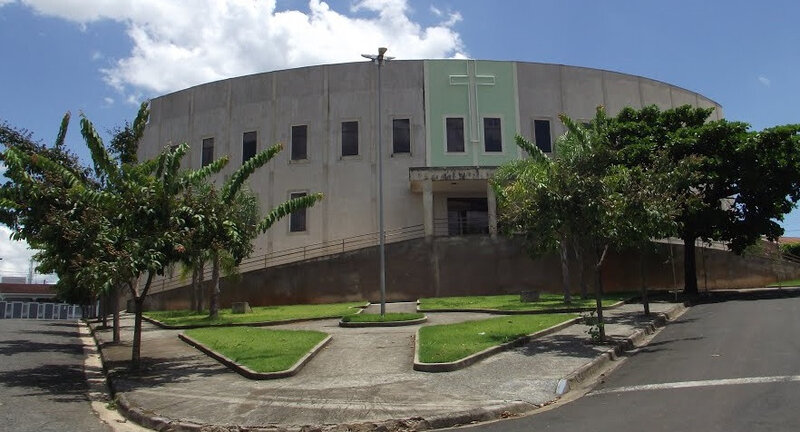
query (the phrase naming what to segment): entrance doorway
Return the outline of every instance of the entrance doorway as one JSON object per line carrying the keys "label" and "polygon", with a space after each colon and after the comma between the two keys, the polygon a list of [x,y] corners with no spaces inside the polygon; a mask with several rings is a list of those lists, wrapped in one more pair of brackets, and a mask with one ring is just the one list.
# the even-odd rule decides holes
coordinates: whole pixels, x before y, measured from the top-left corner
{"label": "entrance doorway", "polygon": [[451,236],[477,234],[489,234],[488,219],[488,204],[486,198],[447,198],[448,222],[448,234]]}

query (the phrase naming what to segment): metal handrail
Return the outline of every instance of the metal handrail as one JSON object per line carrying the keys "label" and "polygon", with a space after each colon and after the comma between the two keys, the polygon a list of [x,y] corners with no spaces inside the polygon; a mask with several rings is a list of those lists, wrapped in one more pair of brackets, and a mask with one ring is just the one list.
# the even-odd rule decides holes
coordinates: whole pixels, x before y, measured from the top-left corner
{"label": "metal handrail", "polygon": [[[335,254],[348,252],[378,245],[379,238],[377,232],[373,232],[340,239],[291,248],[284,249],[246,258],[240,264],[237,268],[237,272],[248,272],[276,266],[318,258]],[[424,226],[420,224],[396,229],[385,230],[384,237],[387,244],[425,237]],[[153,292],[166,291],[187,285],[187,280],[176,272],[169,276],[157,277],[153,284]],[[211,276],[211,270],[210,265],[205,265],[203,280],[208,280]]]}

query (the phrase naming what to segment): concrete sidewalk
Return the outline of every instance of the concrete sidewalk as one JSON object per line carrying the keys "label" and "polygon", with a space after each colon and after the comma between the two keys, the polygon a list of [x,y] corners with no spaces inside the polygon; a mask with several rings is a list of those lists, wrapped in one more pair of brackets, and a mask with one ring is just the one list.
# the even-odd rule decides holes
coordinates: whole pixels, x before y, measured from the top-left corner
{"label": "concrete sidewalk", "polygon": [[[533,341],[522,347],[499,354],[458,371],[442,373],[419,372],[412,370],[415,333],[419,326],[369,328],[340,328],[337,320],[321,320],[275,326],[280,328],[321,330],[334,336],[332,341],[294,377],[268,381],[251,381],[231,371],[178,339],[176,330],[163,330],[144,322],[142,356],[146,369],[138,376],[131,375],[123,368],[130,356],[130,343],[117,346],[105,343],[111,338],[109,330],[96,330],[113,387],[125,407],[133,409],[133,415],[163,425],[168,422],[173,430],[200,430],[202,425],[242,426],[257,429],[299,429],[303,426],[317,426],[323,429],[335,429],[329,426],[346,424],[355,429],[373,430],[378,424],[390,430],[448,426],[480,419],[489,419],[530,410],[554,400],[558,382],[603,354],[609,347],[588,344],[587,326],[578,324]],[[606,332],[611,338],[626,338],[649,323],[642,314],[642,305],[630,304],[607,312]],[[429,325],[497,317],[489,314],[452,312],[448,313],[428,313]],[[132,315],[123,318],[123,341],[131,341]],[[672,303],[651,303],[651,310],[656,313],[674,310],[677,305]],[[387,311],[409,309],[409,304],[388,304]]]}

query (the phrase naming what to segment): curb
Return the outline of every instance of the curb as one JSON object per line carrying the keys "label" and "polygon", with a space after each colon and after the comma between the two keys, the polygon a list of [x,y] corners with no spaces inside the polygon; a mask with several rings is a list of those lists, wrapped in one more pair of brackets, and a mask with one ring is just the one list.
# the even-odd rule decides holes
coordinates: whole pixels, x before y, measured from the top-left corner
{"label": "curb", "polygon": [[415,350],[413,368],[415,370],[425,372],[449,372],[465,368],[481,360],[504,351],[521,346],[537,338],[548,335],[570,326],[582,320],[580,316],[539,331],[496,346],[490,347],[479,352],[453,362],[431,363],[424,363],[419,360],[419,328],[415,336]]}
{"label": "curb", "polygon": [[[469,308],[457,309],[420,309],[418,304],[417,309],[417,313],[427,313],[434,312],[438,313],[457,312],[484,313],[498,315],[532,315],[541,314],[564,313],[573,313],[588,312],[596,310],[596,307],[567,308],[563,308],[540,310],[509,310],[487,309],[473,309]],[[603,308],[603,310],[610,310],[618,308],[635,299],[635,297],[627,300],[623,300]]]}
{"label": "curb", "polygon": [[[202,424],[184,420],[174,420],[160,416],[154,412],[133,406],[123,393],[117,393],[115,399],[118,410],[125,417],[132,421],[155,430],[166,430],[178,432],[199,432],[213,430],[225,430],[275,432],[339,432],[343,430],[356,430],[364,432],[421,430],[453,427],[472,423],[502,419],[526,414],[553,403],[557,398],[552,401],[541,404],[533,404],[517,401],[500,407],[482,408],[422,418],[394,419],[375,422],[363,422],[332,425],[286,425],[270,424],[254,426],[246,425],[222,425]],[[607,364],[624,350],[622,346],[634,346],[659,327],[674,319],[688,308],[680,303],[665,313],[659,313],[652,324],[648,324],[645,328],[636,330],[619,345],[607,351],[561,380],[559,388],[564,384],[565,390],[556,394],[560,396],[571,390],[569,384],[576,385],[584,381]],[[102,349],[92,327],[88,326],[93,336],[103,362],[103,370],[108,374]],[[111,377],[107,376],[109,388],[113,396],[116,392]]]}
{"label": "curb", "polygon": [[652,323],[647,324],[645,327],[634,331],[631,335],[619,342],[613,347],[604,352],[594,359],[579,368],[558,382],[556,392],[557,396],[562,396],[585,381],[590,377],[594,375],[600,370],[604,369],[609,363],[616,360],[624,352],[640,345],[647,336],[654,333],[657,328],[665,326],[668,322],[673,320],[688,309],[684,304],[679,304],[665,312],[658,313]]}
{"label": "curb", "polygon": [[[142,315],[142,319],[162,329],[173,330],[181,330],[201,328],[224,327],[238,327],[242,326],[251,327],[258,327],[278,325],[288,324],[302,322],[315,321],[333,319],[342,319],[341,315],[330,316],[310,318],[302,318],[282,320],[272,321],[267,321],[247,323],[234,323],[220,324],[204,325],[200,324],[194,325],[186,325],[176,326],[165,324],[162,322],[146,316],[147,315]],[[357,314],[364,310],[369,304],[357,307],[361,311],[355,313]]]}
{"label": "curb", "polygon": [[323,348],[331,341],[332,337],[330,334],[320,342],[301,358],[290,368],[282,371],[272,372],[258,372],[236,362],[204,345],[200,342],[184,334],[177,335],[181,340],[194,347],[246,378],[253,380],[279,379],[294,376]]}
{"label": "curb", "polygon": [[274,424],[262,425],[218,425],[202,424],[186,420],[172,420],[168,418],[159,416],[155,413],[132,406],[124,395],[119,395],[117,399],[117,407],[128,419],[153,430],[176,432],[237,431],[282,432],[330,432],[353,431],[369,432],[406,431],[418,431],[445,428],[519,416],[540,408],[548,404],[532,404],[524,402],[515,402],[501,407],[487,408],[481,408],[425,418],[417,417],[402,419],[394,419],[372,422],[344,423],[333,425],[298,425],[286,426]]}
{"label": "curb", "polygon": [[407,326],[421,324],[427,322],[428,318],[429,317],[425,316],[424,317],[412,320],[398,321],[372,322],[349,322],[339,321],[339,327],[352,328],[379,327],[390,327]]}

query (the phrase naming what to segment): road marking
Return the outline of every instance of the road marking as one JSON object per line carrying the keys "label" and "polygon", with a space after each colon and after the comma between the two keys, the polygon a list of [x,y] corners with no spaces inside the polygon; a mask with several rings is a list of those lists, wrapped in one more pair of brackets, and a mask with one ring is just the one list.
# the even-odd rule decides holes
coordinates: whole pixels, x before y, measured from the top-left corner
{"label": "road marking", "polygon": [[615,393],[654,390],[690,388],[699,387],[730,385],[769,383],[800,382],[800,376],[797,375],[793,376],[781,376],[740,378],[726,379],[689,381],[641,385],[604,389],[592,392],[588,395],[597,395]]}

